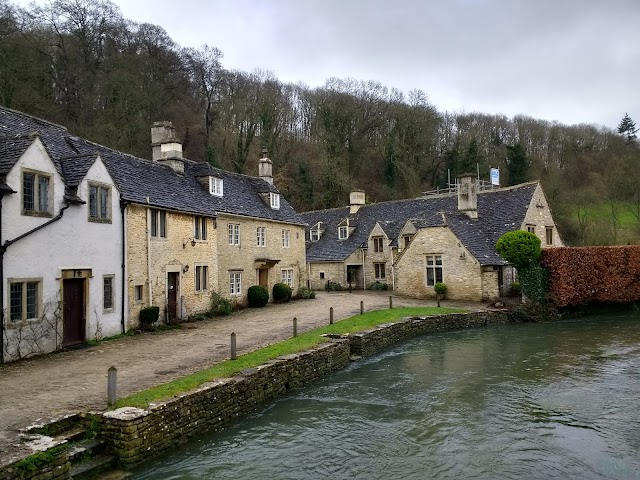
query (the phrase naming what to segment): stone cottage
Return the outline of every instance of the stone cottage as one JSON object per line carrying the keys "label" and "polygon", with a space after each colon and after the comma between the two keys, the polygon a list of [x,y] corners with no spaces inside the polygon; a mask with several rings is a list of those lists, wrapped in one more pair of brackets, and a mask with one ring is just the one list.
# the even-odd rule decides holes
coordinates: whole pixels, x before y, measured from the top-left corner
{"label": "stone cottage", "polygon": [[310,285],[317,289],[326,288],[329,281],[354,288],[370,288],[373,283],[381,283],[399,294],[424,298],[434,296],[433,285],[442,281],[448,286],[447,298],[479,301],[497,298],[501,290],[509,286],[513,278],[513,269],[496,252],[495,243],[503,233],[523,228],[540,236],[543,247],[563,246],[540,183],[533,182],[506,188],[480,191],[474,177],[470,175],[460,177],[456,193],[425,196],[421,198],[366,204],[364,192],[351,192],[349,206],[300,214],[307,223],[307,260]]}

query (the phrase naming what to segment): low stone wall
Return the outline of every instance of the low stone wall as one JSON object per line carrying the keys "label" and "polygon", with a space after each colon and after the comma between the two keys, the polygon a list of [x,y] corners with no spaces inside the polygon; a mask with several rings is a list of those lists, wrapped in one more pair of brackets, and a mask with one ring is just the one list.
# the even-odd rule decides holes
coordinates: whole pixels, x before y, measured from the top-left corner
{"label": "low stone wall", "polygon": [[337,339],[312,350],[281,357],[258,367],[243,371],[240,376],[217,380],[203,385],[195,391],[161,403],[153,404],[146,410],[126,407],[102,414],[102,437],[110,446],[123,466],[135,464],[175,445],[186,441],[197,434],[220,429],[237,417],[250,412],[260,405],[280,395],[286,391],[346,366],[350,360],[349,341]]}
{"label": "low stone wall", "polygon": [[386,349],[402,340],[439,331],[445,331],[510,323],[507,312],[474,312],[472,313],[439,315],[415,318],[409,318],[390,324],[383,324],[370,331],[365,331],[349,335],[350,346],[352,355],[363,356],[369,356]]}
{"label": "low stone wall", "polygon": [[38,453],[7,466],[0,469],[0,479],[5,480],[65,480],[71,478],[69,477],[71,466],[69,459],[68,452],[66,448],[57,447],[57,449],[52,449]]}

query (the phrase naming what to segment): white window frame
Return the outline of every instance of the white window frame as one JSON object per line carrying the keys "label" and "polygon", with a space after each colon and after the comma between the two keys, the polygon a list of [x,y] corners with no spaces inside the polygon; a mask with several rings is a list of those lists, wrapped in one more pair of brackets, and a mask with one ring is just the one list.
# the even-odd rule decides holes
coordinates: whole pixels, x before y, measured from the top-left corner
{"label": "white window frame", "polygon": [[320,233],[318,229],[311,229],[310,232],[310,241],[313,242],[318,241],[320,237]]}
{"label": "white window frame", "polygon": [[[111,223],[112,214],[111,203],[112,195],[110,186],[93,182],[88,182],[88,217],[89,221],[96,222]],[[92,194],[94,190],[96,194]],[[104,197],[103,194],[107,194]]]}
{"label": "white window frame", "polygon": [[[23,170],[21,173],[21,211],[22,215],[39,216],[52,216],[53,190],[54,183],[53,176],[49,173],[33,170]],[[30,175],[34,176],[32,198],[33,208],[27,209],[25,206],[25,199],[26,195],[25,188],[25,175]],[[47,187],[44,201],[42,198],[40,187],[40,180],[46,178],[47,180]]]}
{"label": "white window frame", "polygon": [[256,230],[256,242],[257,247],[266,247],[266,228],[264,227],[257,227]]}
{"label": "white window frame", "polygon": [[339,226],[338,229],[338,238],[339,240],[343,240],[348,238],[348,227],[346,226]]}
{"label": "white window frame", "polygon": [[164,210],[155,209],[151,209],[150,216],[151,214],[151,221],[150,230],[152,238],[167,238],[167,212]]}
{"label": "white window frame", "polygon": [[229,271],[229,288],[230,296],[242,296],[242,271]]}
{"label": "white window frame", "polygon": [[234,223],[228,223],[228,237],[229,245],[237,246],[240,245],[240,224]]}
{"label": "white window frame", "polygon": [[207,217],[203,216],[194,216],[194,240],[204,241],[208,240],[207,239]]}
{"label": "white window frame", "polygon": [[285,248],[290,248],[290,230],[286,229],[282,229],[282,247]]}
{"label": "white window frame", "polygon": [[284,268],[282,269],[281,270],[281,282],[286,284],[291,288],[293,288],[293,277],[294,273],[292,268]]}
{"label": "white window frame", "polygon": [[[9,278],[7,281],[8,325],[26,321],[34,321],[39,319],[42,311],[42,278]],[[35,285],[35,316],[28,316],[28,284]],[[20,301],[19,306],[20,318],[14,318],[14,306],[12,292],[12,285],[21,285],[20,290]]]}
{"label": "white window frame", "polygon": [[[425,282],[427,286],[434,286],[435,283],[444,282],[444,269],[443,254],[432,254],[426,256]],[[432,274],[433,281],[430,281],[429,274],[431,270]],[[438,270],[440,273],[440,278],[438,278]]]}
{"label": "white window frame", "polygon": [[218,177],[210,176],[209,179],[209,190],[210,194],[215,196],[222,197],[223,195],[223,179]]}
{"label": "white window frame", "polygon": [[204,293],[208,292],[209,282],[209,269],[207,264],[200,264],[196,263],[194,267],[194,288],[196,293]]}
{"label": "white window frame", "polygon": [[280,195],[277,193],[270,192],[269,197],[270,195],[270,205],[272,209],[279,209],[280,207]]}
{"label": "white window frame", "polygon": [[[374,278],[377,280],[385,280],[386,278],[386,263],[384,262],[374,262],[373,267],[374,265]],[[379,274],[382,273],[382,275]]]}
{"label": "white window frame", "polygon": [[[116,288],[115,281],[115,274],[108,274],[103,276],[103,285],[102,289],[103,295],[103,312],[111,312],[115,310],[115,292]],[[108,295],[109,296],[105,295],[107,286],[107,280],[110,285],[110,291]]]}

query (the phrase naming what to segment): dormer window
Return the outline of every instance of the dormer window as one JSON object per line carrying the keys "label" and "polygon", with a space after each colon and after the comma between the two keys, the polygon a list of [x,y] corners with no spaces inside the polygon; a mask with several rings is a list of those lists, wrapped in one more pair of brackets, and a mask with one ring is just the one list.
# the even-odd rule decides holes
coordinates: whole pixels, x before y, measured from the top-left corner
{"label": "dormer window", "polygon": [[270,198],[270,205],[272,209],[279,209],[280,207],[280,195],[277,193],[271,193],[269,194]]}
{"label": "dormer window", "polygon": [[312,229],[311,231],[310,229],[310,241],[314,242],[319,240],[320,234],[319,229],[317,230]]}
{"label": "dormer window", "polygon": [[223,195],[223,179],[216,177],[210,176],[209,179],[209,190],[211,195],[222,197]]}
{"label": "dormer window", "polygon": [[346,226],[340,226],[338,229],[338,236],[339,240],[347,239],[348,237],[348,227]]}

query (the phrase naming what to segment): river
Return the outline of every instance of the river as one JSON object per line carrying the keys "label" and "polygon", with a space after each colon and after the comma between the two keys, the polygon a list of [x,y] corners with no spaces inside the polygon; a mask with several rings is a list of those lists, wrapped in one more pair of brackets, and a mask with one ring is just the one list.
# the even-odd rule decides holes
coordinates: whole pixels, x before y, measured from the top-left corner
{"label": "river", "polygon": [[145,464],[133,473],[136,479],[420,479],[432,478],[521,479],[640,479],[640,313],[597,316],[554,323],[524,324],[440,333],[405,342],[388,351],[356,363],[320,381],[274,401],[221,432],[206,434]]}

